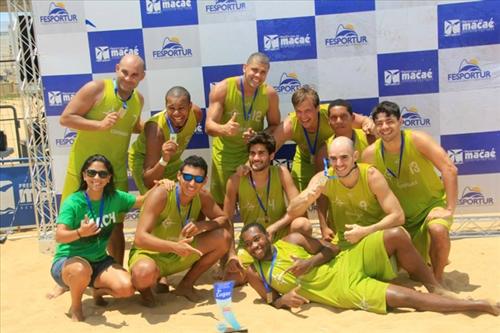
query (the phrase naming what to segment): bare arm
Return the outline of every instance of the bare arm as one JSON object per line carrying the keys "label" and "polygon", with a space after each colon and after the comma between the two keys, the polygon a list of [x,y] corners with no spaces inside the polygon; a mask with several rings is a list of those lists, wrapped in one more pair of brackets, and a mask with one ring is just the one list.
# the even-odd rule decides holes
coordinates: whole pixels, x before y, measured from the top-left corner
{"label": "bare arm", "polygon": [[376,145],[372,144],[366,148],[362,153],[361,158],[362,163],[373,164],[375,163],[375,146]]}
{"label": "bare arm", "polygon": [[166,162],[170,161],[170,157],[176,151],[176,147],[175,143],[170,144],[171,149],[162,154],[162,148],[165,142],[163,133],[160,127],[155,122],[147,122],[144,131],[146,144],[145,151],[144,168],[143,175],[144,183],[147,188],[152,188],[154,184],[154,180],[158,180],[163,178],[163,174],[166,167],[159,163],[161,157],[163,156]]}
{"label": "bare arm", "polygon": [[213,136],[231,136],[237,134],[239,131],[239,125],[237,129],[236,127],[237,123],[229,121],[225,124],[221,124],[222,117],[224,109],[224,104],[226,95],[227,87],[227,80],[224,80],[216,85],[211,91],[209,95],[209,105],[206,118],[205,126],[205,130],[208,135]]}
{"label": "bare arm", "polygon": [[441,176],[443,181],[447,200],[447,205],[446,210],[449,212],[444,217],[453,215],[456,207],[458,193],[457,168],[449,158],[447,154],[442,147],[433,140],[431,136],[424,132],[418,131],[413,131],[412,134],[413,142],[420,153],[426,158],[431,161],[436,168],[441,172]]}
{"label": "bare arm", "polygon": [[293,218],[296,218],[304,214],[309,206],[314,203],[314,202],[324,191],[327,179],[321,171],[312,178],[305,190],[301,192],[298,196],[291,200],[287,209],[287,213]]}
{"label": "bare arm", "polygon": [[266,115],[268,126],[266,130],[267,133],[273,133],[274,129],[280,124],[280,117],[281,119],[279,108],[279,98],[277,93],[273,87],[269,85],[267,89],[268,96],[269,102],[269,108]]}
{"label": "bare arm", "polygon": [[[140,134],[144,129],[144,122],[142,122],[140,114],[139,116],[135,124],[134,123],[133,133]],[[142,95],[143,94],[138,93],[139,98],[140,102],[140,109],[142,113],[142,111],[144,104],[144,99]]]}
{"label": "bare arm", "polygon": [[272,135],[274,136],[276,143],[276,151],[277,151],[284,145],[286,141],[291,139],[292,137],[292,127],[291,123],[290,116],[287,116],[284,121],[274,128]]}
{"label": "bare arm", "polygon": [[353,113],[353,127],[356,128],[360,128],[367,134],[371,135],[375,135],[375,126],[373,121],[371,118],[361,114],[355,113]]}

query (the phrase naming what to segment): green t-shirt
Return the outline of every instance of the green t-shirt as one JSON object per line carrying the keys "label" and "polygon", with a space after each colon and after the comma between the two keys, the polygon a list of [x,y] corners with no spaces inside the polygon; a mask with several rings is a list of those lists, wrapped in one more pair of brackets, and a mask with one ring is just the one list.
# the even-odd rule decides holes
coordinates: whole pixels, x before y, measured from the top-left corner
{"label": "green t-shirt", "polygon": [[[266,228],[284,216],[286,212],[286,206],[284,194],[279,173],[279,166],[270,166],[270,175],[269,198],[267,192],[267,184],[261,188],[257,188],[257,192],[264,206],[268,210],[269,221],[266,222],[264,210],[261,207],[257,198],[256,193],[253,187],[249,176],[244,176],[240,178],[238,194],[241,216],[244,224],[255,222],[259,223]],[[277,240],[287,234],[287,230],[281,230],[275,237]]]}
{"label": "green t-shirt", "polygon": [[[433,163],[426,158],[418,151],[413,142],[411,130],[402,131],[404,139],[404,147],[402,157],[402,162],[399,175],[400,152],[392,153],[384,152],[385,160],[382,156],[382,140],[378,139],[375,143],[375,166],[385,177],[391,189],[398,199],[404,211],[406,221],[404,227],[408,229],[411,234],[416,230],[425,219],[432,208],[437,207],[444,207],[446,204],[446,198],[443,184],[436,172]],[[397,177],[392,176],[387,168],[393,171]]]}
{"label": "green t-shirt", "polygon": [[343,249],[352,247],[353,245],[345,240],[344,233],[346,224],[357,224],[363,226],[373,225],[381,220],[385,214],[380,205],[376,197],[370,189],[368,181],[368,171],[371,165],[358,162],[359,176],[357,183],[351,188],[347,188],[337,179],[329,179],[326,184],[325,193],[329,201],[330,205],[336,232],[339,240],[338,245]]}
{"label": "green t-shirt", "polygon": [[[292,140],[297,144],[292,166],[292,176],[296,185],[300,191],[304,190],[307,186],[310,180],[315,173],[314,163],[312,159],[311,151],[307,142],[304,130],[297,117],[295,111],[289,114],[292,127]],[[323,145],[328,138],[334,134],[334,132],[330,126],[328,120],[328,104],[321,104],[319,112],[319,132],[310,133],[307,133],[311,147],[315,147],[314,154],[318,152],[319,148]],[[316,133],[317,133],[317,141],[316,138]]]}
{"label": "green t-shirt", "polygon": [[61,257],[70,257],[79,256],[91,262],[95,262],[105,258],[107,244],[115,223],[122,223],[118,218],[118,214],[127,212],[132,208],[136,201],[136,197],[129,193],[116,190],[115,194],[105,198],[104,204],[103,221],[99,221],[99,211],[101,201],[91,201],[92,213],[89,209],[87,201],[83,191],[79,191],[74,193],[67,198],[62,205],[57,221],[58,224],[65,224],[71,230],[78,229],[87,215],[90,222],[94,221],[93,215],[101,227],[100,233],[94,236],[88,237],[84,237],[69,243],[58,243],[56,249],[54,261]]}

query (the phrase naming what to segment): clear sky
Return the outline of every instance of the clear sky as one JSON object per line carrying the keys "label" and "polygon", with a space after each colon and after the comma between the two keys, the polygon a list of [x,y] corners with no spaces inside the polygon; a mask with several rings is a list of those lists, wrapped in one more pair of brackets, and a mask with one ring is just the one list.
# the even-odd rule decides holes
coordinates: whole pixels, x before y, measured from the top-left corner
{"label": "clear sky", "polygon": [[9,16],[7,12],[0,12],[0,32],[7,32],[8,30],[9,20]]}

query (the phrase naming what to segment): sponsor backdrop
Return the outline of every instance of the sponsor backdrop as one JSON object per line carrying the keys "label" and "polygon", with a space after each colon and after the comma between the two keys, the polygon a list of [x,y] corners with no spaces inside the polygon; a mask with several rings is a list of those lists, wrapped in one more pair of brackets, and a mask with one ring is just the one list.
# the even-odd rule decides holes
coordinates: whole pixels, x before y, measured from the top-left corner
{"label": "sponsor backdrop", "polygon": [[[142,118],[146,119],[163,108],[164,94],[172,85],[183,85],[191,92],[194,102],[206,109],[211,86],[227,76],[241,74],[241,66],[251,52],[260,51],[267,53],[272,61],[268,81],[279,93],[281,114],[283,118],[292,110],[290,99],[296,89],[306,83],[316,87],[323,102],[342,97],[351,101],[356,112],[367,114],[381,100],[393,100],[401,106],[404,126],[429,132],[447,151],[459,170],[459,202],[457,211],[463,213],[500,212],[500,161],[496,154],[500,147],[500,7],[497,1],[376,1],[318,0],[314,1],[176,0],[110,1],[33,1],[36,39],[39,51],[50,137],[58,194],[62,189],[68,153],[76,132],[58,125],[59,116],[75,92],[86,82],[92,79],[112,76],[117,60],[125,54],[137,54],[145,59],[147,74],[139,88],[146,100]],[[209,141],[201,123],[187,153],[195,152],[209,158]],[[294,149],[287,149],[280,153],[280,159],[289,159]]]}

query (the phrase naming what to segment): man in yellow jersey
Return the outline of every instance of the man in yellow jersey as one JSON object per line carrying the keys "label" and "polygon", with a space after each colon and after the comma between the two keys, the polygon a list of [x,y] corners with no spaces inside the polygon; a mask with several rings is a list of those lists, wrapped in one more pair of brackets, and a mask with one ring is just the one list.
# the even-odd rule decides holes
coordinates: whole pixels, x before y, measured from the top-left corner
{"label": "man in yellow jersey", "polygon": [[[321,171],[324,166],[324,159],[328,157],[327,148],[335,137],[345,136],[351,139],[354,143],[354,148],[360,156],[364,149],[375,140],[375,135],[368,134],[361,129],[353,128],[353,122],[356,117],[352,110],[352,106],[348,101],[341,99],[337,99],[329,103],[328,108],[328,121],[335,134],[328,138],[325,142],[319,149],[315,162],[316,172]],[[320,223],[323,239],[330,241],[332,240],[334,233],[328,224],[332,225],[332,212],[330,209],[327,217],[326,214],[328,206],[328,202],[322,195],[318,200],[318,219]]]}
{"label": "man in yellow jersey", "polygon": [[[203,158],[196,156],[190,156],[184,160],[177,175],[178,182],[174,191],[167,192],[164,188],[160,190],[152,189],[142,208],[135,236],[134,245],[130,252],[128,265],[131,271],[133,285],[141,294],[143,303],[147,306],[154,306],[155,302],[153,293],[151,288],[156,284],[160,277],[165,277],[190,268],[176,288],[175,293],[195,302],[201,300],[194,288],[195,281],[228,251],[231,241],[231,236],[227,229],[228,220],[209,192],[202,188],[207,180],[207,165]],[[197,220],[201,212],[210,220]]]}
{"label": "man in yellow jersey", "polygon": [[177,173],[182,162],[181,155],[188,145],[196,129],[197,125],[202,120],[202,113],[199,107],[191,102],[191,95],[184,87],[176,86],[168,90],[165,97],[166,109],[153,116],[145,122],[144,129],[129,150],[129,166],[140,193],[144,193],[150,188],[154,186],[154,181],[164,178],[175,180]]}
{"label": "man in yellow jersey", "polygon": [[[249,224],[244,227],[241,233],[241,240],[247,250],[254,259],[254,264],[246,270],[250,284],[267,303],[277,308],[288,308],[299,307],[310,301],[345,309],[360,309],[376,313],[386,313],[389,309],[402,308],[412,308],[418,311],[450,312],[471,311],[489,313],[497,316],[500,312],[499,304],[494,305],[486,300],[464,300],[447,296],[412,244],[406,232],[401,228],[391,228],[371,234],[351,249],[339,253],[338,249],[325,242],[296,233],[290,234],[273,244],[264,228],[258,224]],[[412,277],[421,282],[430,293],[425,293],[387,282],[396,276],[389,257],[395,257],[399,265],[408,271]]]}
{"label": "man in yellow jersey", "polygon": [[[70,101],[60,117],[60,125],[77,130],[77,135],[71,148],[67,172],[61,199],[61,203],[71,194],[77,190],[80,182],[80,171],[84,161],[90,156],[96,154],[104,155],[111,163],[115,169],[115,185],[118,190],[128,191],[126,163],[131,134],[141,132],[142,126],[140,116],[143,105],[143,96],[135,90],[145,76],[143,59],[136,55],[125,55],[116,66],[116,79],[94,80],[84,85]],[[123,232],[123,223],[118,223],[114,229],[108,246],[108,250],[118,264],[123,264],[123,259],[125,244]],[[123,219],[124,215],[119,218]]]}
{"label": "man in yellow jersey", "polygon": [[227,181],[240,165],[245,164],[248,158],[246,143],[252,135],[264,129],[264,118],[266,118],[269,132],[280,123],[279,101],[277,93],[273,87],[264,83],[270,68],[270,61],[267,55],[259,52],[251,54],[243,68],[243,75],[224,79],[212,88],[209,97],[209,106],[207,114],[205,128],[207,134],[214,137],[212,148],[212,172],[210,188],[216,202],[222,206],[224,199]]}
{"label": "man in yellow jersey", "polygon": [[[242,176],[236,173],[228,180],[223,212],[229,217],[234,216],[237,201],[240,208],[240,215],[244,224],[256,222],[264,226],[272,239],[276,240],[291,232],[299,232],[309,236],[312,236],[312,228],[308,219],[301,217],[292,220],[286,213],[286,206],[289,201],[296,197],[299,193],[294,184],[289,171],[285,166],[275,166],[271,165],[274,158],[275,148],[274,138],[266,132],[260,132],[250,138],[247,144],[250,170],[248,174]],[[240,283],[245,282],[242,264],[249,264],[253,261],[243,249],[236,251],[234,244],[230,249],[227,270],[226,279],[233,279]]]}
{"label": "man in yellow jersey", "polygon": [[[350,248],[367,236],[377,231],[399,226],[404,223],[404,215],[401,207],[397,199],[390,189],[383,175],[375,168],[367,164],[361,163],[357,164],[358,152],[354,150],[354,145],[351,139],[342,136],[334,139],[328,148],[328,155],[333,167],[315,175],[311,180],[307,188],[291,201],[288,207],[288,214],[292,216],[299,216],[322,194],[328,199],[333,215],[333,221],[337,235],[338,246],[343,250]],[[326,226],[321,225],[322,234]]]}
{"label": "man in yellow jersey", "polygon": [[[380,138],[363,152],[362,160],[375,166],[383,173],[395,195],[399,199],[405,214],[405,227],[409,232],[416,247],[426,261],[431,263],[437,280],[442,282],[444,269],[447,264],[451,245],[449,237],[449,230],[451,226],[457,199],[457,169],[442,147],[424,132],[413,130],[401,130],[402,119],[399,106],[393,102],[385,101],[377,106],[371,114],[378,134]],[[435,167],[441,174],[442,181],[435,171]]]}
{"label": "man in yellow jersey", "polygon": [[[292,103],[295,111],[289,114],[285,120],[274,130],[273,134],[276,140],[278,150],[288,139],[294,141],[297,145],[292,165],[292,176],[299,191],[304,190],[312,177],[315,173],[315,166],[316,156],[321,145],[330,137],[335,133],[329,125],[328,116],[328,104],[320,104],[320,100],[316,91],[312,88],[306,85],[296,90],[292,96]],[[356,127],[363,127],[366,131],[370,130],[372,122],[368,117],[356,114],[354,121]]]}

